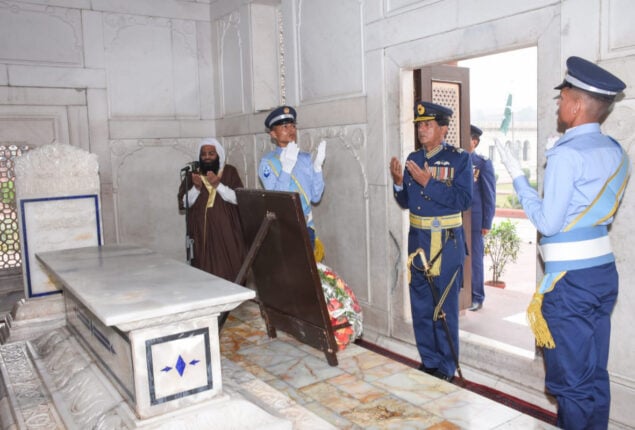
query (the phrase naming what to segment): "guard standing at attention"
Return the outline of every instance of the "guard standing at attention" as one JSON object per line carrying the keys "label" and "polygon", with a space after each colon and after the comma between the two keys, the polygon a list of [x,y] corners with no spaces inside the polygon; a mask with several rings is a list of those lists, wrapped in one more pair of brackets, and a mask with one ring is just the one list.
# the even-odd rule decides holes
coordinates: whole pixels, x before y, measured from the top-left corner
{"label": "guard standing at attention", "polygon": [[[390,164],[390,171],[394,184],[394,195],[399,206],[410,211],[410,226],[408,240],[410,298],[414,332],[417,346],[422,362],[420,370],[445,380],[452,381],[458,366],[458,328],[459,292],[463,277],[463,265],[467,250],[462,223],[462,212],[470,207],[472,199],[473,178],[471,161],[468,153],[444,142],[453,111],[446,107],[421,100],[414,105],[414,119],[421,148],[408,155],[403,172],[398,158],[392,157]],[[445,313],[445,325],[438,313]]]}
{"label": "guard standing at attention", "polygon": [[472,302],[469,311],[477,311],[482,308],[485,297],[484,284],[484,238],[491,230],[496,208],[496,180],[493,165],[490,159],[476,152],[476,148],[480,142],[480,138],[483,132],[478,126],[470,125],[471,140],[470,153],[473,166],[473,199],[471,209],[471,246],[472,276],[471,280],[472,294]]}
{"label": "guard standing at attention", "polygon": [[619,278],[609,236],[609,229],[623,196],[631,171],[631,162],[627,153],[615,139],[602,133],[600,125],[609,114],[616,97],[626,88],[626,84],[610,72],[587,60],[574,56],[567,59],[567,72],[562,83],[555,87],[558,91],[558,131],[565,133],[545,154],[547,161],[544,177],[544,193],[542,197],[532,188],[511,151],[500,143],[496,143],[503,163],[513,179],[513,185],[525,212],[532,223],[543,236],[540,241],[541,256],[545,266],[545,273],[528,308],[528,318],[538,346],[543,346],[546,389],[558,400],[558,426],[567,429],[607,429],[609,422],[611,397],[608,364],[611,329],[611,315],[617,299]]}

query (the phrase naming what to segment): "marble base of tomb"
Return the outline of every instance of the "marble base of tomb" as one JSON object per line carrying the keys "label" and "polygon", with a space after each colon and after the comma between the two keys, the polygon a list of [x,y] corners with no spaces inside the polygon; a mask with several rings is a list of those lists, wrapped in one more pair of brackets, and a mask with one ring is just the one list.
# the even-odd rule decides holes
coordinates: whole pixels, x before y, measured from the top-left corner
{"label": "marble base of tomb", "polygon": [[[254,378],[249,376],[228,382],[229,387],[220,395],[208,401],[179,408],[168,414],[143,420],[138,418],[96,363],[93,357],[84,350],[68,329],[64,327],[50,332],[30,341],[7,344],[0,348],[0,375],[3,382],[0,386],[0,429],[7,429],[123,429],[172,429],[176,428],[209,429],[212,422],[214,429],[292,429],[290,420],[274,416],[246,399],[240,394],[241,385],[247,381],[252,385]],[[268,388],[275,393],[260,393],[267,398],[276,395],[275,390]]]}
{"label": "marble base of tomb", "polygon": [[[0,347],[0,423],[2,429],[133,429],[203,428],[234,429],[290,429],[294,427],[291,420],[269,412],[254,403],[240,394],[241,382],[233,382],[226,388],[223,383],[217,319],[220,312],[228,311],[256,295],[253,291],[136,246],[116,245],[73,249],[43,253],[36,255],[63,290],[64,325],[52,324],[47,328],[38,323],[29,333],[28,339],[6,343]],[[265,388],[263,398],[275,398],[275,390]],[[235,371],[232,376],[241,381],[249,379]]]}
{"label": "marble base of tomb", "polygon": [[65,325],[65,308],[62,294],[55,294],[43,297],[33,298],[27,300],[23,298],[17,301],[10,312],[3,315],[0,321],[0,345],[12,342],[29,340],[43,331],[61,327]]}

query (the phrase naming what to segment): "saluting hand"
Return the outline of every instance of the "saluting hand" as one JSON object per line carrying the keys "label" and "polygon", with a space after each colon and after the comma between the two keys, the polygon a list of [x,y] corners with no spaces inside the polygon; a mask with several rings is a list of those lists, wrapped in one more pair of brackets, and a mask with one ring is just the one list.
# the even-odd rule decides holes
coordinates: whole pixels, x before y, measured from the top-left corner
{"label": "saluting hand", "polygon": [[432,177],[432,174],[426,161],[422,170],[413,160],[407,160],[406,163],[406,168],[414,180],[425,188]]}

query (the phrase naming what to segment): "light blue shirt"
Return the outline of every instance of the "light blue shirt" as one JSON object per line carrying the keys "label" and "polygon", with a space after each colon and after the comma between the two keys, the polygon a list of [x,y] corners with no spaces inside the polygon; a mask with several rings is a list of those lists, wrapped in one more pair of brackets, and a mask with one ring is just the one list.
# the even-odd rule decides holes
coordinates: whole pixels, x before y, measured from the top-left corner
{"label": "light blue shirt", "polygon": [[[304,152],[300,152],[295,165],[292,170],[292,175],[282,170],[279,159],[282,148],[278,147],[264,156],[260,162],[258,174],[264,188],[267,190],[299,192],[301,198],[303,211],[309,227],[313,227],[311,211],[311,203],[315,203],[319,202],[324,190],[324,184],[323,173],[314,171],[310,153]],[[309,201],[306,200],[302,192],[298,188],[293,178],[295,178],[302,188],[306,196]]]}
{"label": "light blue shirt", "polygon": [[[530,186],[526,176],[517,177],[513,184],[525,213],[539,232],[545,236],[551,236],[561,231],[593,202],[610,176],[615,172],[620,163],[622,155],[621,146],[615,141],[602,133],[598,123],[588,123],[570,129],[546,152],[547,162],[544,180],[544,189],[543,198]],[[613,218],[608,218],[601,225],[611,224]]]}

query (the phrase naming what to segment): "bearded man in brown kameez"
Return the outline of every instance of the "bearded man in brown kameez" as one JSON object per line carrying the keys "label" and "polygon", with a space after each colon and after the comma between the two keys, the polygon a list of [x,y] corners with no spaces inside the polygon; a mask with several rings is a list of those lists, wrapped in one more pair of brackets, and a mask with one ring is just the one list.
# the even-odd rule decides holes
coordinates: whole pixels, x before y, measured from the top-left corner
{"label": "bearded man in brown kameez", "polygon": [[[193,241],[193,258],[190,265],[230,281],[235,281],[246,254],[246,247],[243,239],[236,197],[235,189],[242,188],[243,184],[235,166],[225,164],[225,152],[221,144],[215,138],[206,138],[199,143],[199,170],[187,173],[188,177],[182,181],[178,195],[179,207],[182,211],[189,204],[187,215],[188,232]],[[190,187],[186,196],[186,182]]]}

